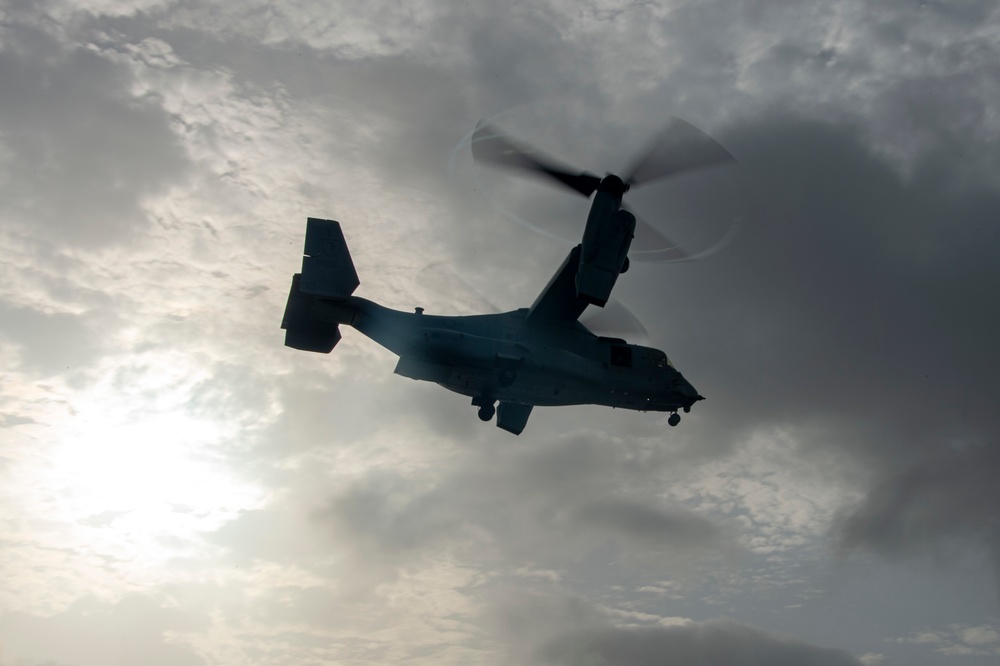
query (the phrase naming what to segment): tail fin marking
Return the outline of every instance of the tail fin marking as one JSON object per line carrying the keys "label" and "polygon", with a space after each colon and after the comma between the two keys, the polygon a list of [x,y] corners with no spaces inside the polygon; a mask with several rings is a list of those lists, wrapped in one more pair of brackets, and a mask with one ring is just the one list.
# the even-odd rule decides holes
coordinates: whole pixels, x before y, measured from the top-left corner
{"label": "tail fin marking", "polygon": [[313,218],[308,218],[307,222],[300,288],[303,293],[324,298],[343,299],[351,295],[360,284],[356,271],[340,225],[338,221]]}

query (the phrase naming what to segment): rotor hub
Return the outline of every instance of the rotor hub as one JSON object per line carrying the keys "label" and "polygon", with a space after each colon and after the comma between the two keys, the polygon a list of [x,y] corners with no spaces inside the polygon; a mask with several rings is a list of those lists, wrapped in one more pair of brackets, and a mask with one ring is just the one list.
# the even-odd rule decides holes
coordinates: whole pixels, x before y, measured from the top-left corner
{"label": "rotor hub", "polygon": [[624,194],[629,190],[629,186],[617,175],[610,174],[600,181],[597,191],[610,193],[620,200]]}

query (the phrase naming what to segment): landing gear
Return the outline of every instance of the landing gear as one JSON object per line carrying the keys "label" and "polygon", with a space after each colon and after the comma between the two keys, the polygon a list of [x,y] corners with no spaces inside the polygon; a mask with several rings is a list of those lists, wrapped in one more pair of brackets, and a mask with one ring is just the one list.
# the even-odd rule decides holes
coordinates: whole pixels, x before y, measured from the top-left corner
{"label": "landing gear", "polygon": [[630,262],[628,257],[626,257],[623,263],[622,267],[619,274],[623,274],[627,272],[630,266]]}
{"label": "landing gear", "polygon": [[478,416],[482,421],[486,422],[490,421],[494,417],[496,410],[495,406],[492,404],[487,404],[479,407],[478,412]]}
{"label": "landing gear", "polygon": [[689,413],[691,409],[691,406],[689,405],[685,406],[683,408],[684,413]]}
{"label": "landing gear", "polygon": [[493,418],[496,412],[495,404],[496,400],[483,396],[477,396],[472,398],[472,405],[478,407],[478,415],[481,421],[488,422]]}
{"label": "landing gear", "polygon": [[672,413],[668,419],[668,424],[673,427],[679,424],[681,419],[680,415],[675,412]]}

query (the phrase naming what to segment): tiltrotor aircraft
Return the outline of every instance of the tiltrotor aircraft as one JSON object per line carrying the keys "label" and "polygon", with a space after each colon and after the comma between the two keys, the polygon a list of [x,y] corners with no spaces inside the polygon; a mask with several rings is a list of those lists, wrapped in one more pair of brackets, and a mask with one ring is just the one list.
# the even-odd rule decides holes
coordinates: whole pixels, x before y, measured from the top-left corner
{"label": "tiltrotor aircraft", "polygon": [[577,320],[589,305],[604,307],[618,278],[629,266],[629,252],[637,222],[633,214],[622,208],[622,197],[632,186],[734,159],[721,145],[686,122],[675,119],[623,177],[609,174],[603,178],[566,168],[554,160],[516,144],[482,123],[471,138],[475,161],[542,175],[593,200],[581,243],[574,247],[530,307],[502,313],[465,316],[443,316],[393,310],[353,294],[360,282],[338,221],[308,218],[302,272],[294,275],[282,322],[286,347],[329,354],[341,338],[340,325],[349,325],[399,356],[394,373],[414,379],[433,382],[470,398],[483,422],[496,416],[497,426],[516,435],[522,432],[534,406],[595,404],[641,411],[670,412],[669,425],[680,423],[679,409],[686,412],[703,397],[674,367],[663,351],[593,334]]}

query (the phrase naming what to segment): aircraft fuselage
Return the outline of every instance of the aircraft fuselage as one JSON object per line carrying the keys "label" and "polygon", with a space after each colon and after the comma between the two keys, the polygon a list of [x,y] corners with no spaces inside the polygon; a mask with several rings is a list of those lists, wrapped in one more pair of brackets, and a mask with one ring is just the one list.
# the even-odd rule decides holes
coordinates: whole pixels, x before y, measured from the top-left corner
{"label": "aircraft fuselage", "polygon": [[572,327],[528,320],[529,308],[499,314],[462,316],[443,316],[395,311],[363,298],[353,296],[341,301],[316,301],[312,314],[331,323],[348,324],[400,357],[395,373],[415,379],[434,382],[450,390],[471,397],[544,406],[594,404],[644,411],[674,411],[691,406],[701,396],[669,362],[663,351],[597,336],[576,321]]}

